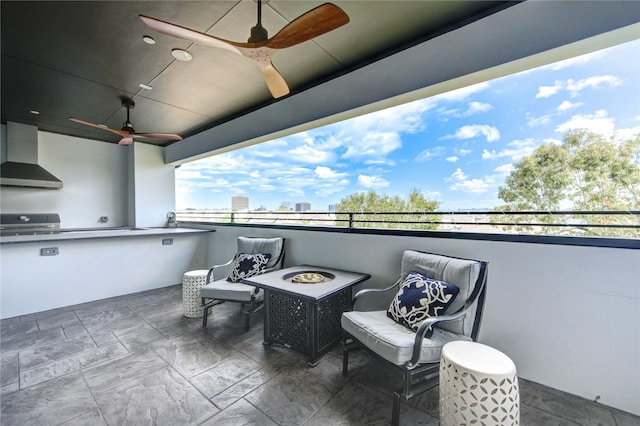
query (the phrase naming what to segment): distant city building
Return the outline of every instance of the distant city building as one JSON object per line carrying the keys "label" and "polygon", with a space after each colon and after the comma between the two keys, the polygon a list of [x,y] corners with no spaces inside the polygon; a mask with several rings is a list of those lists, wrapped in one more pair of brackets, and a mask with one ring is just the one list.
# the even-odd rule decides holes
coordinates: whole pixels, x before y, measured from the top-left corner
{"label": "distant city building", "polygon": [[231,203],[232,207],[232,211],[237,211],[248,210],[249,208],[249,198],[244,196],[232,196]]}
{"label": "distant city building", "polygon": [[335,212],[337,209],[337,205],[335,204],[330,204],[328,207],[328,211],[331,212]]}
{"label": "distant city building", "polygon": [[295,203],[295,211],[298,212],[302,212],[307,211],[311,209],[311,207],[310,203],[306,202]]}

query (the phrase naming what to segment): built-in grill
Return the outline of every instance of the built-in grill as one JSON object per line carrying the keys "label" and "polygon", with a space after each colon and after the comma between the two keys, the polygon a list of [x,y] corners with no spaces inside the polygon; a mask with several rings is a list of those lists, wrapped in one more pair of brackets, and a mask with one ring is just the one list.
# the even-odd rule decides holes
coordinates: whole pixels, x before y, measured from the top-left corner
{"label": "built-in grill", "polygon": [[0,216],[0,236],[26,235],[51,234],[60,233],[60,219],[59,214],[53,213],[2,213]]}

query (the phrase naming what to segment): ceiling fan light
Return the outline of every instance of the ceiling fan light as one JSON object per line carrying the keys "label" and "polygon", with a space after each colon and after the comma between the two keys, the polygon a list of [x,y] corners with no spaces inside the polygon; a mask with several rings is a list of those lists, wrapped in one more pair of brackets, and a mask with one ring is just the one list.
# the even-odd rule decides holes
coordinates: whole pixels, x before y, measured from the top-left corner
{"label": "ceiling fan light", "polygon": [[193,57],[190,53],[184,50],[180,49],[173,49],[171,52],[172,56],[176,59],[182,61],[191,61]]}

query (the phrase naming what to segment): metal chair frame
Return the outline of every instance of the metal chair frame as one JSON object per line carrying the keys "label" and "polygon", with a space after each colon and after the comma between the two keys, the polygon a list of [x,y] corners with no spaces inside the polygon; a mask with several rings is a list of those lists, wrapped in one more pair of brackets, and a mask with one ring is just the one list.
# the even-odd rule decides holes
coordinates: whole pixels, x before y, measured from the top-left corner
{"label": "metal chair frame", "polygon": [[[262,309],[264,305],[263,300],[258,300],[256,296],[260,293],[258,288],[254,288],[254,292],[249,303],[250,305],[245,312],[245,322],[244,327],[246,332],[250,330],[250,319],[252,314],[256,313]],[[203,316],[203,329],[207,326],[209,312],[213,306],[219,305],[228,301],[233,302],[241,303],[243,309],[247,302],[239,302],[232,300],[202,298]],[[214,281],[215,271],[233,265],[238,257],[238,253],[235,253],[232,259],[223,264],[213,265],[208,272],[205,285]],[[284,264],[285,254],[285,247],[286,239],[282,237],[282,249],[276,262],[272,267],[263,269],[261,273],[271,272],[282,268]],[[271,238],[269,237],[245,237],[248,238]]]}
{"label": "metal chair frame", "polygon": [[[456,259],[470,260],[478,262],[480,266],[479,274],[468,299],[462,307],[452,314],[425,319],[416,333],[411,360],[402,365],[396,365],[383,358],[347,332],[343,330],[343,376],[348,376],[348,366],[349,352],[360,349],[364,349],[376,358],[392,368],[395,372],[401,376],[403,383],[401,389],[394,391],[392,418],[392,425],[399,426],[401,398],[407,400],[439,384],[439,362],[429,363],[419,363],[422,344],[426,332],[441,322],[456,320],[464,316],[477,304],[470,336],[473,341],[477,341],[486,294],[487,268],[488,262],[447,256]],[[356,301],[365,295],[385,292],[398,287],[402,281],[402,276],[393,284],[383,289],[365,289],[358,292],[352,299],[352,306],[355,306]]]}

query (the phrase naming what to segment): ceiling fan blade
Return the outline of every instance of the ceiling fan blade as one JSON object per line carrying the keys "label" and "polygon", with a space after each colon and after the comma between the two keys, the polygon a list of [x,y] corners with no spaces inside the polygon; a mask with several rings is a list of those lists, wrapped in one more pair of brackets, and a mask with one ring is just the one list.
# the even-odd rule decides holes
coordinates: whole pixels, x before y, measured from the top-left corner
{"label": "ceiling fan blade", "polygon": [[143,15],[139,15],[140,19],[148,26],[158,32],[164,34],[201,44],[219,48],[225,49],[237,54],[242,54],[234,45],[243,45],[243,44],[219,38],[172,23]]}
{"label": "ceiling fan blade", "polygon": [[135,132],[137,133],[130,135],[133,137],[155,138],[161,139],[178,140],[182,140],[183,138],[179,135],[175,134],[159,133],[139,133]]}
{"label": "ceiling fan blade", "polygon": [[82,124],[98,128],[100,129],[109,131],[118,135],[122,137],[125,137],[129,135],[129,133],[125,131],[111,128],[104,125],[95,123],[81,119],[72,117],[70,117],[69,120]]}
{"label": "ceiling fan blade", "polygon": [[290,93],[289,87],[283,77],[272,64],[270,64],[262,68],[263,73],[265,81],[271,93],[274,98],[278,98],[286,95]]}
{"label": "ceiling fan blade", "polygon": [[265,42],[264,46],[276,49],[281,49],[293,46],[309,40],[333,30],[348,23],[350,18],[342,9],[335,5],[330,3],[326,3],[313,9],[297,18],[282,29],[270,39]]}
{"label": "ceiling fan blade", "polygon": [[133,143],[133,138],[131,137],[123,137],[118,143],[118,145],[129,145]]}

